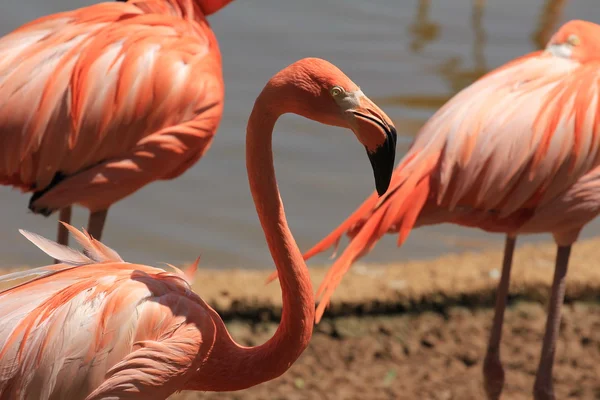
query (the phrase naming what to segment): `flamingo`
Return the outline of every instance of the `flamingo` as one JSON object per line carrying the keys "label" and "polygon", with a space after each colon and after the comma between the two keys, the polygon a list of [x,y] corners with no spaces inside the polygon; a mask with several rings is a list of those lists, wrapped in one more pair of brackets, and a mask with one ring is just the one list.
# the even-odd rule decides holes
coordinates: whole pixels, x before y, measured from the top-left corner
{"label": "flamingo", "polygon": [[170,273],[158,268],[124,262],[118,254],[88,234],[65,225],[86,250],[82,253],[26,231],[21,232],[42,250],[63,263],[4,276],[0,281],[29,278],[27,282],[0,292],[0,398],[75,399],[134,398],[163,399],[178,390],[223,391],[240,390],[280,376],[290,367],[307,346],[312,334],[315,308],[312,286],[306,265],[288,227],[274,172],[271,138],[274,126],[279,116],[285,113],[294,113],[325,124],[349,128],[366,148],[372,163],[378,190],[383,194],[389,185],[394,163],[396,132],[391,120],[341,71],[327,61],[310,58],[298,61],[279,72],[267,84],[257,99],[249,119],[247,131],[247,168],[251,191],[270,251],[281,278],[283,308],[280,326],[272,338],[259,347],[243,347],[234,342],[219,315],[193,291],[188,282],[198,262],[187,271]]}
{"label": "flamingo", "polygon": [[380,200],[374,193],[342,224],[303,255],[306,260],[338,243],[344,232],[351,237],[350,243],[332,266],[317,291],[320,303],[316,312],[316,323],[320,320],[333,292],[354,261],[366,254],[385,233],[398,233],[398,246],[402,245],[413,227],[443,223],[452,223],[506,234],[502,272],[496,296],[495,313],[483,367],[485,392],[489,399],[499,399],[504,382],[504,372],[500,358],[500,343],[514,248],[518,234],[551,233],[558,247],[541,355],[534,385],[534,399],[553,399],[552,370],[560,320],[560,309],[564,298],[565,280],[571,247],[583,227],[600,213],[600,25],[576,19],[561,26],[544,49],[524,56],[494,70],[460,92],[435,113],[420,131],[408,152],[395,170],[388,193]]}
{"label": "flamingo", "polygon": [[[109,207],[152,181],[176,178],[198,161],[210,146],[222,116],[224,96],[220,50],[216,38],[205,18],[228,4],[232,0],[131,0],[127,2],[103,3],[40,18],[21,27],[0,39],[0,183],[33,193],[28,206],[32,212],[48,216],[60,209],[59,221],[70,222],[72,205],[77,204],[90,209],[88,230],[96,239],[100,240]],[[68,245],[68,231],[58,223],[58,243]]]}

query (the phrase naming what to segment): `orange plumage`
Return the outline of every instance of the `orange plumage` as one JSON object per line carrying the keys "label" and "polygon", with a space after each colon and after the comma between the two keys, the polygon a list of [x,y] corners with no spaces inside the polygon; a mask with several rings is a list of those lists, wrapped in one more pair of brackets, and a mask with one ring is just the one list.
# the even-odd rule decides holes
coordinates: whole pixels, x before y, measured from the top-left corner
{"label": "orange plumage", "polygon": [[0,183],[14,186],[33,193],[29,207],[33,212],[46,214],[78,204],[104,216],[89,227],[94,237],[100,237],[106,212],[111,205],[152,181],[177,177],[195,163],[209,147],[221,119],[224,94],[220,53],[216,39],[205,17],[206,12],[214,12],[231,0],[134,0],[127,2],[104,3],[41,18],[25,25],[0,39]]}
{"label": "orange plumage", "polygon": [[397,233],[400,246],[413,228],[424,225],[451,223],[479,228],[491,232],[501,232],[507,235],[502,275],[498,290],[494,322],[484,366],[485,387],[489,399],[498,399],[505,378],[498,352],[516,235],[551,232],[558,247],[554,280],[550,296],[549,313],[534,390],[535,399],[554,399],[552,388],[552,368],[570,249],[583,227],[600,213],[600,26],[586,21],[571,21],[559,29],[544,50],[521,57],[489,73],[459,93],[440,109],[422,128],[408,152],[395,171],[387,194],[380,199],[374,193],[340,226],[303,255],[308,259],[337,243],[345,232],[351,237],[349,244],[327,273],[317,292],[320,302],[316,314],[316,322],[320,319],[335,289],[354,261],[371,250],[385,233]]}
{"label": "orange plumage", "polygon": [[371,158],[378,189],[382,189],[390,180],[394,157],[395,130],[388,117],[338,68],[321,59],[303,59],[282,70],[271,79],[256,101],[247,128],[247,165],[250,188],[273,260],[280,273],[283,306],[280,326],[270,340],[260,346],[250,347],[241,346],[234,341],[218,314],[193,292],[188,282],[197,264],[187,271],[170,273],[153,267],[124,262],[118,254],[90,236],[65,225],[85,249],[82,253],[28,232],[21,232],[31,241],[62,264],[0,276],[0,282],[23,278],[30,280],[0,293],[0,399],[17,398],[90,400],[111,398],[164,399],[178,390],[217,391],[240,390],[280,376],[294,363],[307,346],[312,335],[315,307],[313,291],[307,268],[288,226],[275,178],[272,150],[273,129],[279,116],[286,113],[296,113],[316,121],[352,130]]}
{"label": "orange plumage", "polygon": [[[347,232],[353,239],[332,267],[318,291],[322,295],[319,316],[345,272],[356,259],[369,251],[385,233],[399,233],[398,244],[402,244],[413,227],[448,222],[511,234],[552,232],[560,243],[570,243],[583,226],[600,212],[600,195],[593,195],[592,189],[600,183],[597,178],[599,174],[600,104],[600,58],[577,57],[575,52],[569,57],[558,56],[547,50],[522,57],[489,73],[459,93],[438,111],[422,128],[410,149],[395,171],[387,194],[381,198],[374,194],[338,228],[304,254],[307,259],[331,247]],[[589,32],[600,32],[598,25],[576,21],[564,26],[550,43],[562,43],[575,30],[582,38],[582,47],[593,50],[597,36]]]}

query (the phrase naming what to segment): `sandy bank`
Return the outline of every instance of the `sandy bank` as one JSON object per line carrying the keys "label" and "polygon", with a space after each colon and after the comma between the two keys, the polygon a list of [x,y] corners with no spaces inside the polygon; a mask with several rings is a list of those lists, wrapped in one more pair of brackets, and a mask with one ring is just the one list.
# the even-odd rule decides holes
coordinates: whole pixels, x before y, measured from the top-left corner
{"label": "sandy bank", "polygon": [[[176,400],[209,399],[232,400],[293,400],[306,399],[365,400],[394,399],[476,400],[485,398],[481,389],[481,369],[492,313],[491,307],[499,275],[501,251],[449,255],[429,261],[410,261],[389,265],[355,265],[336,292],[325,320],[317,326],[310,346],[288,372],[278,379],[241,392],[225,393],[181,393],[171,397]],[[577,243],[573,251],[567,285],[567,304],[564,309],[555,367],[556,394],[558,399],[600,399],[600,288],[600,238]],[[516,252],[511,283],[511,299],[505,322],[502,356],[508,374],[503,399],[529,399],[537,366],[546,315],[544,304],[552,277],[555,245],[549,244],[521,246]],[[193,288],[223,316],[234,338],[244,345],[258,345],[274,334],[281,310],[280,289],[276,283],[265,286],[264,281],[271,270],[212,270],[200,269]],[[318,284],[323,278],[326,268],[311,268],[313,283]]]}
{"label": "sandy bank", "polygon": [[[474,400],[484,399],[481,371],[492,315],[491,307],[499,274],[501,255],[499,251],[444,256],[431,261],[403,262],[392,265],[355,265],[337,291],[325,320],[317,326],[310,346],[288,372],[278,379],[241,392],[225,393],[182,393],[172,397],[178,400],[207,399],[232,400],[298,400],[302,399],[369,400],[389,399]],[[554,371],[557,399],[600,399],[600,307],[600,239],[583,241],[574,247],[567,285],[567,304],[564,309]],[[506,383],[502,399],[521,400],[530,399],[546,320],[545,302],[552,277],[555,249],[553,244],[524,245],[516,252],[511,283],[511,300],[506,315],[501,355],[506,369]],[[278,285],[264,286],[263,281],[269,271],[212,271],[202,270],[194,288],[229,320],[228,327],[237,340],[247,345],[257,345],[268,339],[276,328],[276,322],[258,322],[262,320],[277,320],[281,305]],[[326,269],[310,268],[314,283],[320,282]]]}
{"label": "sandy bank", "polygon": [[[467,253],[444,256],[430,261],[409,261],[388,265],[375,265],[355,264],[336,291],[326,317],[375,314],[391,314],[399,312],[417,312],[427,310],[439,310],[453,306],[484,307],[492,305],[495,291],[500,275],[501,251],[488,251],[479,253]],[[195,290],[225,318],[246,318],[254,320],[278,320],[281,308],[280,286],[275,282],[265,286],[264,281],[271,270],[209,270],[201,269],[194,284]],[[553,273],[555,252],[555,245],[549,243],[537,245],[525,245],[518,248],[515,255],[510,292],[513,299],[536,301],[544,301],[547,296]],[[591,239],[576,244],[571,259],[566,292],[567,301],[580,300],[596,300],[600,298],[600,239]],[[315,289],[322,280],[327,268],[311,267],[310,271]],[[399,250],[398,254],[399,260],[403,253]]]}

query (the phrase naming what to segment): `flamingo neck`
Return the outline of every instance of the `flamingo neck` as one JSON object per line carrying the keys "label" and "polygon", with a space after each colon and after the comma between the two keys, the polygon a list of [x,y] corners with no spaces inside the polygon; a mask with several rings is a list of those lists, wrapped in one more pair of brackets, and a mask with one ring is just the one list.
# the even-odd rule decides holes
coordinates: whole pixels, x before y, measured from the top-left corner
{"label": "flamingo neck", "polygon": [[192,18],[190,19],[195,19],[208,16],[218,11],[233,0],[165,0],[172,6],[179,10],[182,16]]}
{"label": "flamingo neck", "polygon": [[217,324],[216,341],[211,356],[200,372],[203,383],[201,390],[220,391],[241,390],[275,378],[283,374],[297,359],[307,346],[312,335],[315,313],[315,305],[312,286],[307,268],[300,251],[289,229],[275,177],[272,149],[272,133],[276,120],[285,111],[272,108],[273,104],[282,104],[281,97],[285,96],[281,89],[273,89],[268,84],[257,100],[248,124],[246,146],[247,168],[250,187],[260,222],[264,231],[267,243],[279,275],[283,307],[280,325],[272,338],[262,345],[254,347],[243,347],[234,342],[219,318]]}
{"label": "flamingo neck", "polygon": [[202,10],[203,14],[206,16],[210,15],[218,11],[222,8],[228,4],[233,0],[195,0],[195,3],[199,5]]}
{"label": "flamingo neck", "polygon": [[145,0],[129,0],[128,3],[134,5],[147,12],[172,15],[187,20],[191,20],[208,24],[205,19],[206,14],[204,11],[202,3],[206,2],[210,2],[210,0]]}

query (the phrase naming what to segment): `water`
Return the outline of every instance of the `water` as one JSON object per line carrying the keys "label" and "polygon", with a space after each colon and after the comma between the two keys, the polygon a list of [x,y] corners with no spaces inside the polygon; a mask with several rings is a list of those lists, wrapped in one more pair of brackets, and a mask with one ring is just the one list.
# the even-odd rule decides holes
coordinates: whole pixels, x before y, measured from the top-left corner
{"label": "water", "polygon": [[[210,19],[221,45],[227,96],[223,121],[212,148],[198,164],[177,180],[153,183],[111,208],[105,232],[105,242],[119,251],[126,260],[146,263],[190,261],[202,253],[202,266],[257,268],[272,266],[248,189],[244,157],[245,124],[255,98],[270,76],[294,61],[309,56],[325,58],[336,64],[361,86],[366,94],[381,105],[395,122],[400,136],[398,150],[402,155],[419,128],[443,102],[488,70],[539,47],[558,26],[567,20],[579,18],[600,22],[599,0],[433,0],[429,1],[365,0],[237,0]],[[284,116],[277,125],[274,141],[276,169],[290,225],[301,248],[306,249],[340,223],[375,187],[366,154],[350,133],[337,128],[327,127],[293,116]],[[364,261],[379,262],[431,257],[448,252],[499,246],[504,238],[476,230],[445,225],[414,230],[402,250],[395,249],[395,237],[386,236]],[[22,228],[55,238],[56,216],[47,219],[27,213],[28,196],[5,187],[0,189],[0,266],[47,264],[49,259],[19,235],[17,229]],[[4,1],[0,8],[0,33],[4,34],[24,23],[39,16],[93,3],[86,0],[21,0],[17,2]],[[73,222],[77,226],[86,226],[87,211],[76,209]],[[585,229],[584,237],[600,233],[600,223],[594,222]],[[548,240],[549,236],[535,235],[524,240]],[[326,263],[327,255],[314,259],[315,264]]]}

